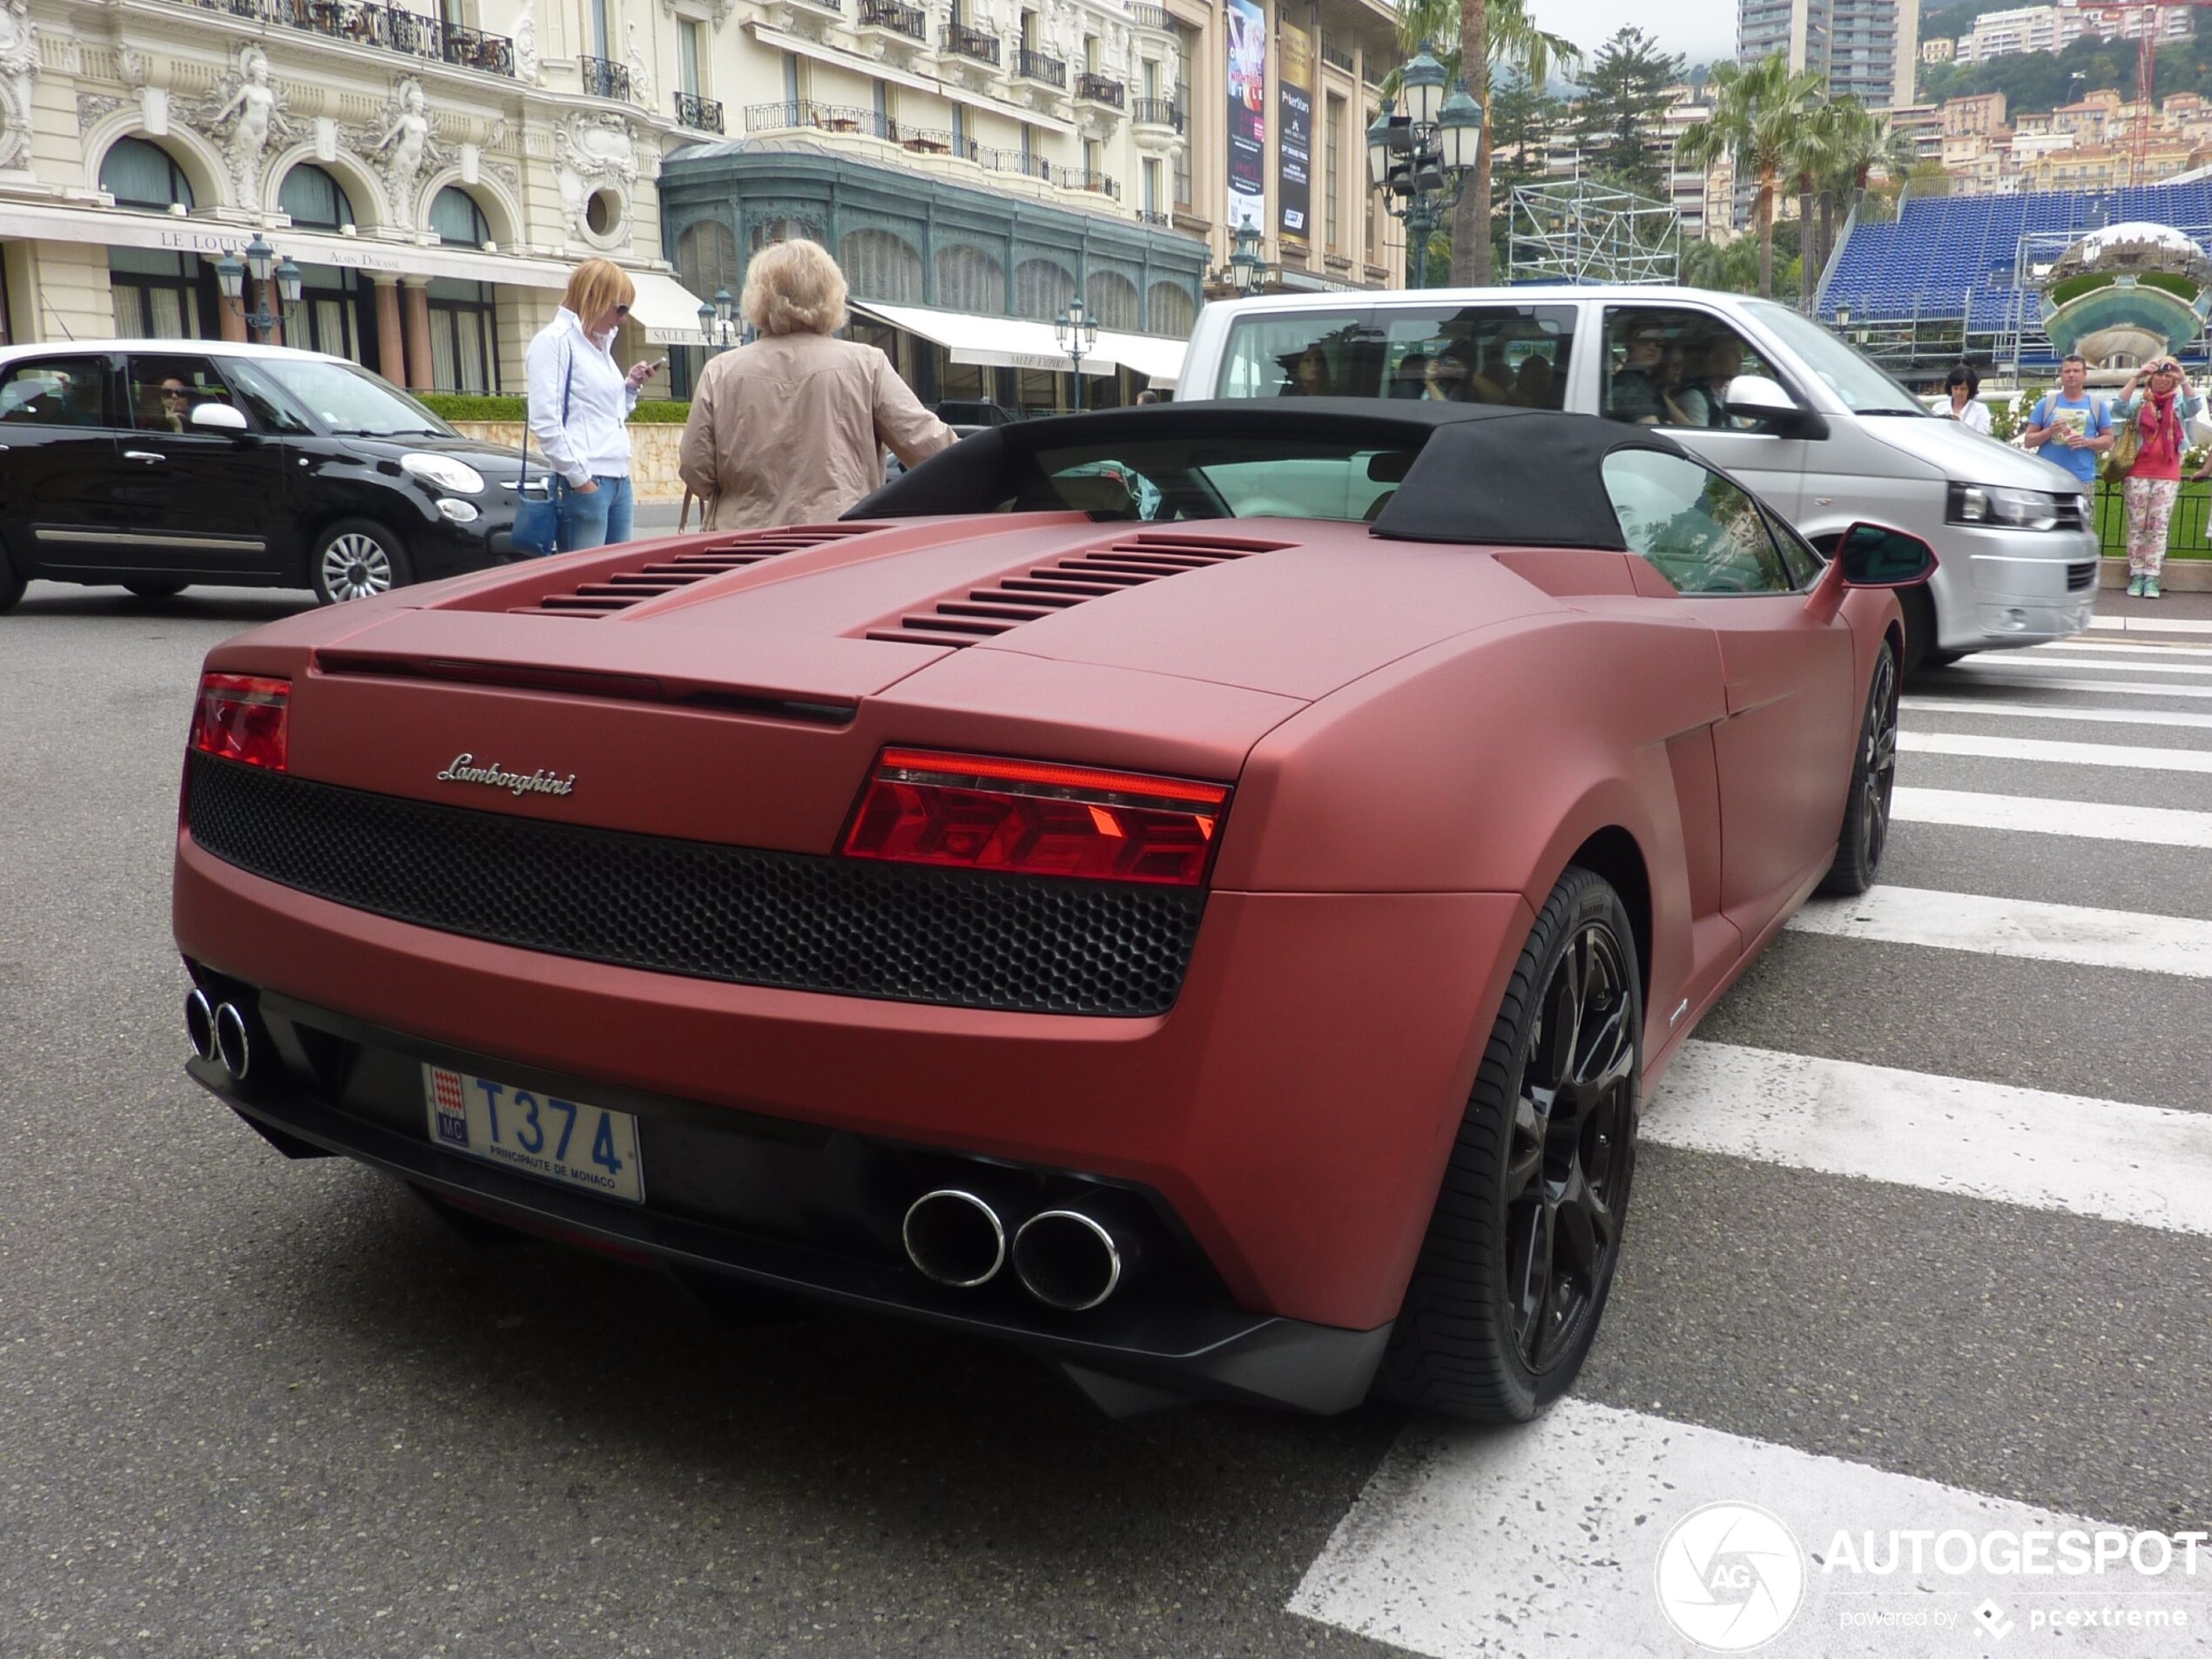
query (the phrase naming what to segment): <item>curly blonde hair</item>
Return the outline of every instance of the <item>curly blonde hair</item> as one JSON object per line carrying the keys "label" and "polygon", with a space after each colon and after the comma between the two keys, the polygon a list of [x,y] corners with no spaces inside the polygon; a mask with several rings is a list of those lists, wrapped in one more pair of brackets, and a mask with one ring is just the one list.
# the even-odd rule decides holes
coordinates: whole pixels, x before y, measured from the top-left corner
{"label": "curly blonde hair", "polygon": [[741,314],[764,336],[806,332],[832,335],[846,321],[847,283],[838,263],[825,248],[809,240],[792,240],[774,244],[753,256],[746,271],[740,302]]}

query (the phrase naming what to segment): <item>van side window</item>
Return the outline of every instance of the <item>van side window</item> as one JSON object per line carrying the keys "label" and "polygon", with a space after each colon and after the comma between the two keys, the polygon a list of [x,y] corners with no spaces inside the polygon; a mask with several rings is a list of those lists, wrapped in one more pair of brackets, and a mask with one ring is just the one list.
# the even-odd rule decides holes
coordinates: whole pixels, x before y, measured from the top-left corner
{"label": "van side window", "polygon": [[1723,405],[1728,383],[1740,374],[1773,377],[1773,368],[1736,328],[1702,311],[1654,307],[1608,307],[1606,315],[1605,387],[1601,407],[1609,418],[1639,424],[1696,428],[1747,428],[1752,424],[1727,414]]}
{"label": "van side window", "polygon": [[1366,312],[1266,313],[1238,319],[1228,337],[1218,396],[1239,398],[1337,396],[1480,402],[1553,409],[1563,408],[1577,312],[1573,305],[1381,306]]}
{"label": "van side window", "polygon": [[1792,593],[1797,585],[1754,497],[1728,479],[1692,460],[1653,450],[1622,448],[1605,457],[1601,474],[1629,549],[1645,559],[1684,595]]}

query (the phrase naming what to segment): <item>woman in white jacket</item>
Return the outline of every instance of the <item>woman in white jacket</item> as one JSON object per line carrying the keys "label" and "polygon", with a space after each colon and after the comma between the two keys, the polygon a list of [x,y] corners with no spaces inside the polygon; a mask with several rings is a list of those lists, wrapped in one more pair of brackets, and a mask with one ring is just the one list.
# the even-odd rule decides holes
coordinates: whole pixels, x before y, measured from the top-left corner
{"label": "woman in white jacket", "polygon": [[575,268],[555,319],[533,339],[526,354],[528,426],[550,470],[559,516],[559,551],[573,551],[628,540],[632,531],[631,445],[625,426],[644,382],[661,365],[651,361],[637,364],[625,372],[616,365],[609,349],[635,297],[634,282],[618,266],[596,258]]}

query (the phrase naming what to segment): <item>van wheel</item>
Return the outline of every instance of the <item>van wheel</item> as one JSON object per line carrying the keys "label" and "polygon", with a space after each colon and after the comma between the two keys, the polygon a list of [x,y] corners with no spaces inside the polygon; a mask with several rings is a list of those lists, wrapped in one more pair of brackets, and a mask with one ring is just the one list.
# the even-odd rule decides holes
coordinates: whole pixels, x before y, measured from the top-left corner
{"label": "van wheel", "polygon": [[376,596],[412,582],[412,572],[401,541],[393,532],[371,521],[347,518],[331,525],[317,543],[309,563],[309,582],[319,604],[327,605]]}
{"label": "van wheel", "polygon": [[161,579],[140,579],[123,583],[125,591],[141,599],[159,600],[174,597],[183,592],[188,584],[182,581]]}

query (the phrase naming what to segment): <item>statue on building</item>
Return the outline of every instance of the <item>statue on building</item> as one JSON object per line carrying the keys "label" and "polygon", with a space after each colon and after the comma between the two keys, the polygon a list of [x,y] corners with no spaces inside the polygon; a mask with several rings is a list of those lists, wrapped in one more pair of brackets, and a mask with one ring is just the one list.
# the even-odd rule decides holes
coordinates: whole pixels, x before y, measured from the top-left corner
{"label": "statue on building", "polygon": [[33,97],[40,64],[37,31],[27,15],[27,0],[7,0],[0,7],[0,171],[28,168],[32,151]]}
{"label": "statue on building", "polygon": [[242,47],[236,68],[208,99],[215,107],[205,124],[208,129],[221,135],[238,205],[250,212],[260,211],[260,176],[271,138],[287,136],[290,125],[282,115],[280,96],[272,79],[268,57],[258,45]]}
{"label": "statue on building", "polygon": [[433,151],[432,125],[422,86],[414,77],[406,77],[396,84],[392,99],[384,113],[381,134],[368,148],[370,154],[382,157],[384,180],[392,213],[404,222],[412,216],[417,183]]}

